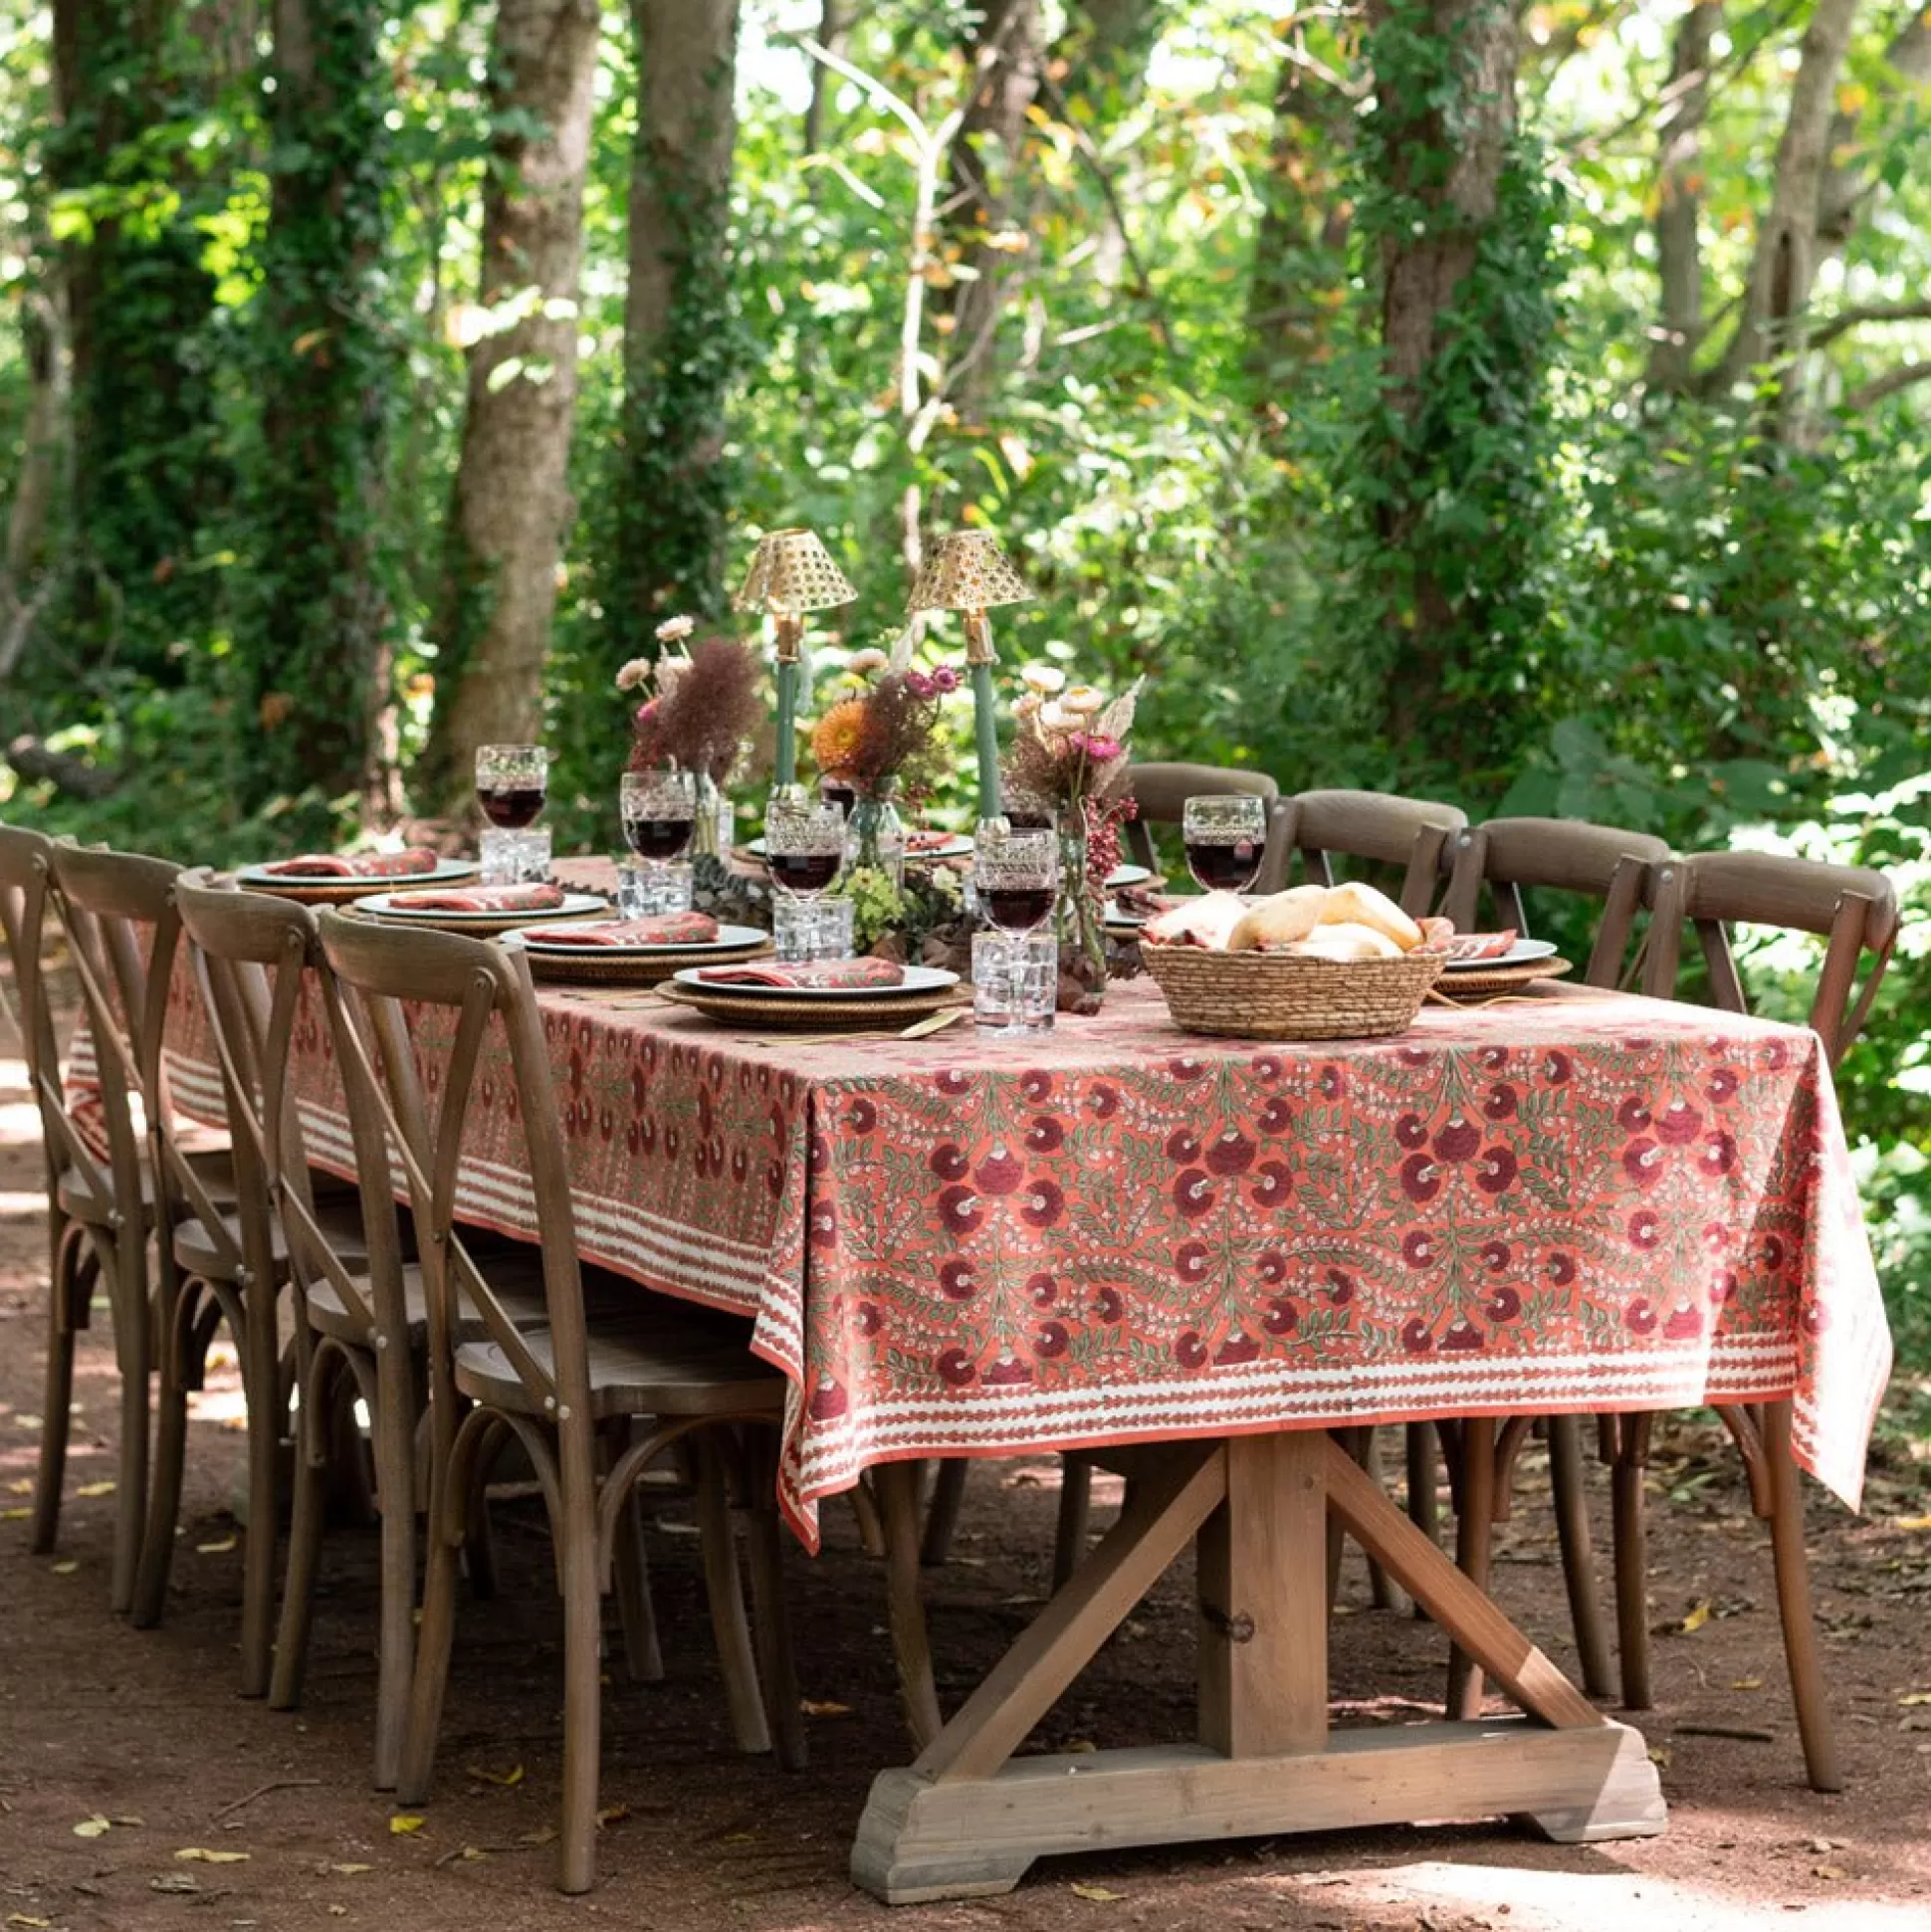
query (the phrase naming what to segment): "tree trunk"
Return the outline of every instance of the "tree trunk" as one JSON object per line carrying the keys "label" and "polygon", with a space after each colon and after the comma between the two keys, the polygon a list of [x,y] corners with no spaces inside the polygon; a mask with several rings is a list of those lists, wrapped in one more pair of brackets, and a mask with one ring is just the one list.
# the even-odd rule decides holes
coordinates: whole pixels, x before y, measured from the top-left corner
{"label": "tree trunk", "polygon": [[571,515],[567,471],[576,383],[581,217],[599,18],[596,0],[499,0],[493,39],[491,107],[513,124],[497,138],[484,198],[480,300],[488,330],[469,350],[467,403],[452,513],[436,714],[422,777],[433,803],[466,808],[475,750],[486,743],[534,741],[540,736],[542,686],[561,545]]}
{"label": "tree trunk", "polygon": [[[808,155],[820,152],[832,90],[839,84],[835,75],[819,61],[811,63],[811,91],[803,125],[803,151]],[[855,0],[822,0],[822,10],[816,40],[825,51],[843,58],[848,52],[856,11]],[[641,5],[643,0],[633,0],[634,5]]]}
{"label": "tree trunk", "polygon": [[1883,77],[1873,89],[1874,100],[1860,108],[1839,104],[1831,116],[1826,142],[1827,163],[1820,198],[1818,229],[1821,261],[1845,248],[1876,181],[1858,144],[1859,123],[1879,105],[1890,105],[1900,93],[1907,95],[1931,85],[1931,11],[1917,12],[1896,32],[1886,50]]}
{"label": "tree trunk", "polygon": [[1134,262],[1121,216],[1136,192],[1135,170],[1130,155],[1124,165],[1125,185],[1116,184],[1103,150],[1105,130],[1132,114],[1144,91],[1150,62],[1170,13],[1169,0],[1071,0],[1065,29],[1046,60],[1042,88],[1052,108],[1081,127],[1091,168],[1105,177],[1107,190],[1093,272],[1101,287],[1117,288]]}
{"label": "tree trunk", "polygon": [[57,283],[25,297],[22,329],[29,384],[29,394],[21,460],[9,506],[3,562],[0,566],[0,683],[11,677],[21,659],[53,583],[51,576],[36,584],[46,563],[47,535],[59,488],[64,416],[67,399],[66,354]]}
{"label": "tree trunk", "polygon": [[1514,127],[1519,41],[1515,10],[1501,0],[1375,0],[1369,50],[1375,67],[1381,186],[1395,207],[1412,207],[1416,215],[1388,227],[1382,247],[1382,393],[1395,430],[1375,519],[1381,546],[1409,569],[1409,590],[1396,657],[1388,680],[1387,733],[1397,749],[1427,742],[1441,731],[1445,684],[1459,624],[1453,598],[1437,567],[1437,543],[1416,547],[1433,489],[1432,464],[1412,440],[1428,402],[1431,373],[1485,234],[1494,222],[1501,176]]}
{"label": "tree trunk", "polygon": [[965,49],[973,65],[974,91],[949,155],[950,196],[941,214],[955,273],[948,379],[951,399],[966,423],[980,422],[997,381],[997,334],[1013,261],[1026,246],[1009,227],[1030,110],[1042,77],[1039,0],[985,0]]}
{"label": "tree trunk", "polygon": [[1648,384],[1658,391],[1680,393],[1689,387],[1694,356],[1702,331],[1702,264],[1699,233],[1702,179],[1701,134],[1708,107],[1708,83],[1712,41],[1721,21],[1722,0],[1694,0],[1678,27],[1659,138],[1659,202],[1654,224],[1660,296],[1660,334],[1653,343],[1648,368]]}
{"label": "tree trunk", "polygon": [[[1818,0],[1802,42],[1802,54],[1776,158],[1771,203],[1758,232],[1740,322],[1710,380],[1716,394],[1728,393],[1762,363],[1773,362],[1788,370],[1803,350],[1805,315],[1818,262],[1817,242],[1831,120],[1858,0]],[[1787,420],[1798,402],[1796,382],[1784,382],[1779,413]]]}
{"label": "tree trunk", "polygon": [[375,565],[384,474],[386,365],[376,276],[385,229],[387,74],[377,54],[382,0],[274,0],[274,178],[257,338],[263,438],[249,477],[249,523],[257,550],[237,624],[237,648],[261,730],[253,780],[257,796],[361,793],[365,810],[380,814],[390,800],[370,757],[378,717],[388,701],[388,601]]}
{"label": "tree trunk", "polygon": [[739,0],[631,0],[641,99],[631,168],[624,347],[625,385],[610,591],[602,597],[614,661],[648,651],[654,624],[675,611],[721,612],[729,477],[724,459],[726,394],[744,359],[733,308],[729,231]]}

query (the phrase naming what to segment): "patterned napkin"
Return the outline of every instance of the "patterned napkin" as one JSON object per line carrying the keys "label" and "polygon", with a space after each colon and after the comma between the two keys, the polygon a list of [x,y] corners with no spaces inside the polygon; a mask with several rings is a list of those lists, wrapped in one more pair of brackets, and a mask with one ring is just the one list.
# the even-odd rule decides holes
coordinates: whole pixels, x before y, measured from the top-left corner
{"label": "patterned napkin", "polygon": [[438,855],[429,848],[415,847],[398,852],[351,855],[309,854],[261,866],[260,871],[267,875],[295,879],[355,878],[381,878],[414,876],[434,872]]}
{"label": "patterned napkin", "polygon": [[419,890],[392,894],[390,904],[397,909],[479,914],[552,911],[564,905],[565,895],[560,887],[547,883],[531,883],[494,888],[465,890]]}
{"label": "patterned napkin", "polygon": [[937,829],[918,829],[908,833],[905,838],[905,851],[910,854],[930,853],[942,850],[956,842],[957,834]]}
{"label": "patterned napkin", "polygon": [[905,969],[895,963],[871,958],[792,965],[758,962],[700,968],[696,976],[705,982],[729,985],[758,985],[790,989],[864,988],[902,985]]}
{"label": "patterned napkin", "polygon": [[[1429,946],[1443,952],[1451,963],[1469,963],[1499,959],[1511,951],[1516,943],[1518,935],[1516,929],[1507,929],[1498,933],[1454,935],[1438,941],[1431,935],[1427,936]],[[1424,933],[1433,922],[1423,922]]]}
{"label": "patterned napkin", "polygon": [[588,948],[684,945],[705,945],[718,938],[718,921],[697,911],[682,911],[618,922],[599,922],[525,929],[524,940],[548,945],[568,945]]}

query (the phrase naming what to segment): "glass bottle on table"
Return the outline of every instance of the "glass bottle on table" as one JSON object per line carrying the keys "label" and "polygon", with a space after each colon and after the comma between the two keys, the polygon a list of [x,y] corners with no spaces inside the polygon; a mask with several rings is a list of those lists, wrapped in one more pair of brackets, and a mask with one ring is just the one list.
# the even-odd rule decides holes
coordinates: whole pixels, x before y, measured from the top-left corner
{"label": "glass bottle on table", "polygon": [[523,743],[479,746],[475,760],[475,795],[487,824],[478,841],[483,885],[502,885],[548,879],[551,854],[550,832],[534,828],[546,803],[549,752],[541,747]]}
{"label": "glass bottle on table", "polygon": [[974,934],[972,952],[975,1020],[981,1031],[1021,1034],[1051,1029],[1057,999],[1058,948],[1050,924],[1060,887],[1059,839],[1053,828],[1014,828],[1006,817],[981,820],[974,839],[973,898],[989,929]]}
{"label": "glass bottle on table", "polygon": [[850,956],[852,907],[848,900],[825,898],[843,866],[847,839],[846,817],[837,803],[790,785],[774,791],[766,808],[764,862],[773,887],[773,938],[780,963],[795,964]]}
{"label": "glass bottle on table", "polygon": [[620,808],[625,841],[636,858],[619,872],[619,909],[627,918],[689,909],[692,903],[692,868],[678,862],[693,843],[699,800],[695,773],[670,767],[626,771],[621,779]]}
{"label": "glass bottle on table", "polygon": [[1260,873],[1267,832],[1267,800],[1252,794],[1210,794],[1188,798],[1183,806],[1182,841],[1189,871],[1203,891],[1247,892]]}

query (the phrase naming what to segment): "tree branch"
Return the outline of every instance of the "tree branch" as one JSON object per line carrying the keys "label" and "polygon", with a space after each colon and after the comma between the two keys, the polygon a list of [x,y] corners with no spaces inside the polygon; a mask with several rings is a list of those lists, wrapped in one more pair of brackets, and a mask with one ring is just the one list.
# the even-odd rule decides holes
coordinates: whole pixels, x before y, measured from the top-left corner
{"label": "tree branch", "polygon": [[1821,348],[1852,329],[1867,324],[1931,321],[1931,299],[1905,303],[1868,305],[1842,311],[1817,323],[1809,332],[1809,346],[1814,349]]}
{"label": "tree branch", "polygon": [[1931,381],[1931,359],[1920,362],[1900,365],[1866,383],[1846,397],[1842,406],[1854,412],[1861,412],[1892,396],[1918,384]]}

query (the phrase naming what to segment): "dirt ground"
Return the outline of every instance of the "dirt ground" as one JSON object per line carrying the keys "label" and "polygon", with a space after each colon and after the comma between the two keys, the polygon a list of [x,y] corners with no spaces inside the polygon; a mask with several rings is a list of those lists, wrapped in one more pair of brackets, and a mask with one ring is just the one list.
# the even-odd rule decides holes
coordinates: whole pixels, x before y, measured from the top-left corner
{"label": "dirt ground", "polygon": [[[1661,1766],[1671,1826],[1654,1840],[1560,1849],[1500,1824],[1454,1824],[1046,1860],[1007,1898],[889,1912],[848,1885],[848,1846],[873,1772],[908,1756],[896,1715],[879,1569],[859,1551],[848,1511],[828,1509],[826,1553],[790,1566],[813,1767],[793,1776],[732,1751],[710,1648],[689,1502],[673,1491],[654,1498],[651,1550],[670,1680],[640,1689],[614,1671],[605,1707],[601,1883],[578,1901],[554,1893],[548,1844],[560,1732],[558,1626],[537,1506],[513,1499],[498,1511],[503,1595],[463,1610],[435,1799],[407,1830],[368,1781],[375,1588],[373,1533],[338,1531],[329,1542],[305,1710],[281,1715],[235,1695],[241,1549],[227,1504],[241,1460],[232,1375],[199,1397],[175,1586],[162,1628],[137,1633],[107,1610],[114,1386],[104,1323],[86,1343],[60,1551],[30,1558],[25,1505],[38,1434],[46,1260],[36,1158],[19,1062],[0,1061],[0,1920],[4,1928],[357,1928],[378,1932],[607,1923],[695,1932],[802,1932],[890,1922],[905,1932],[1008,1926],[1019,1932],[1507,1927],[1541,1932],[1731,1932],[1792,1921],[1833,1932],[1931,1930],[1931,1487],[1905,1447],[1887,1447],[1862,1521],[1814,1496],[1811,1542],[1849,1790],[1825,1799],[1805,1790],[1783,1676],[1768,1550],[1720,1433],[1679,1428],[1658,1460],[1651,1581],[1659,1706],[1638,1720]],[[1033,1611],[1048,1576],[1056,1464],[986,1463],[973,1473],[954,1564],[930,1580],[942,1696],[960,1697]],[[1190,1575],[1168,1577],[1041,1729],[1043,1747],[1184,1738],[1192,1715]],[[1351,1558],[1333,1651],[1337,1722],[1397,1719],[1440,1697],[1443,1648],[1428,1625],[1368,1608],[1365,1577]],[[1498,1565],[1497,1595],[1566,1667],[1574,1658],[1538,1469],[1529,1461]]]}

